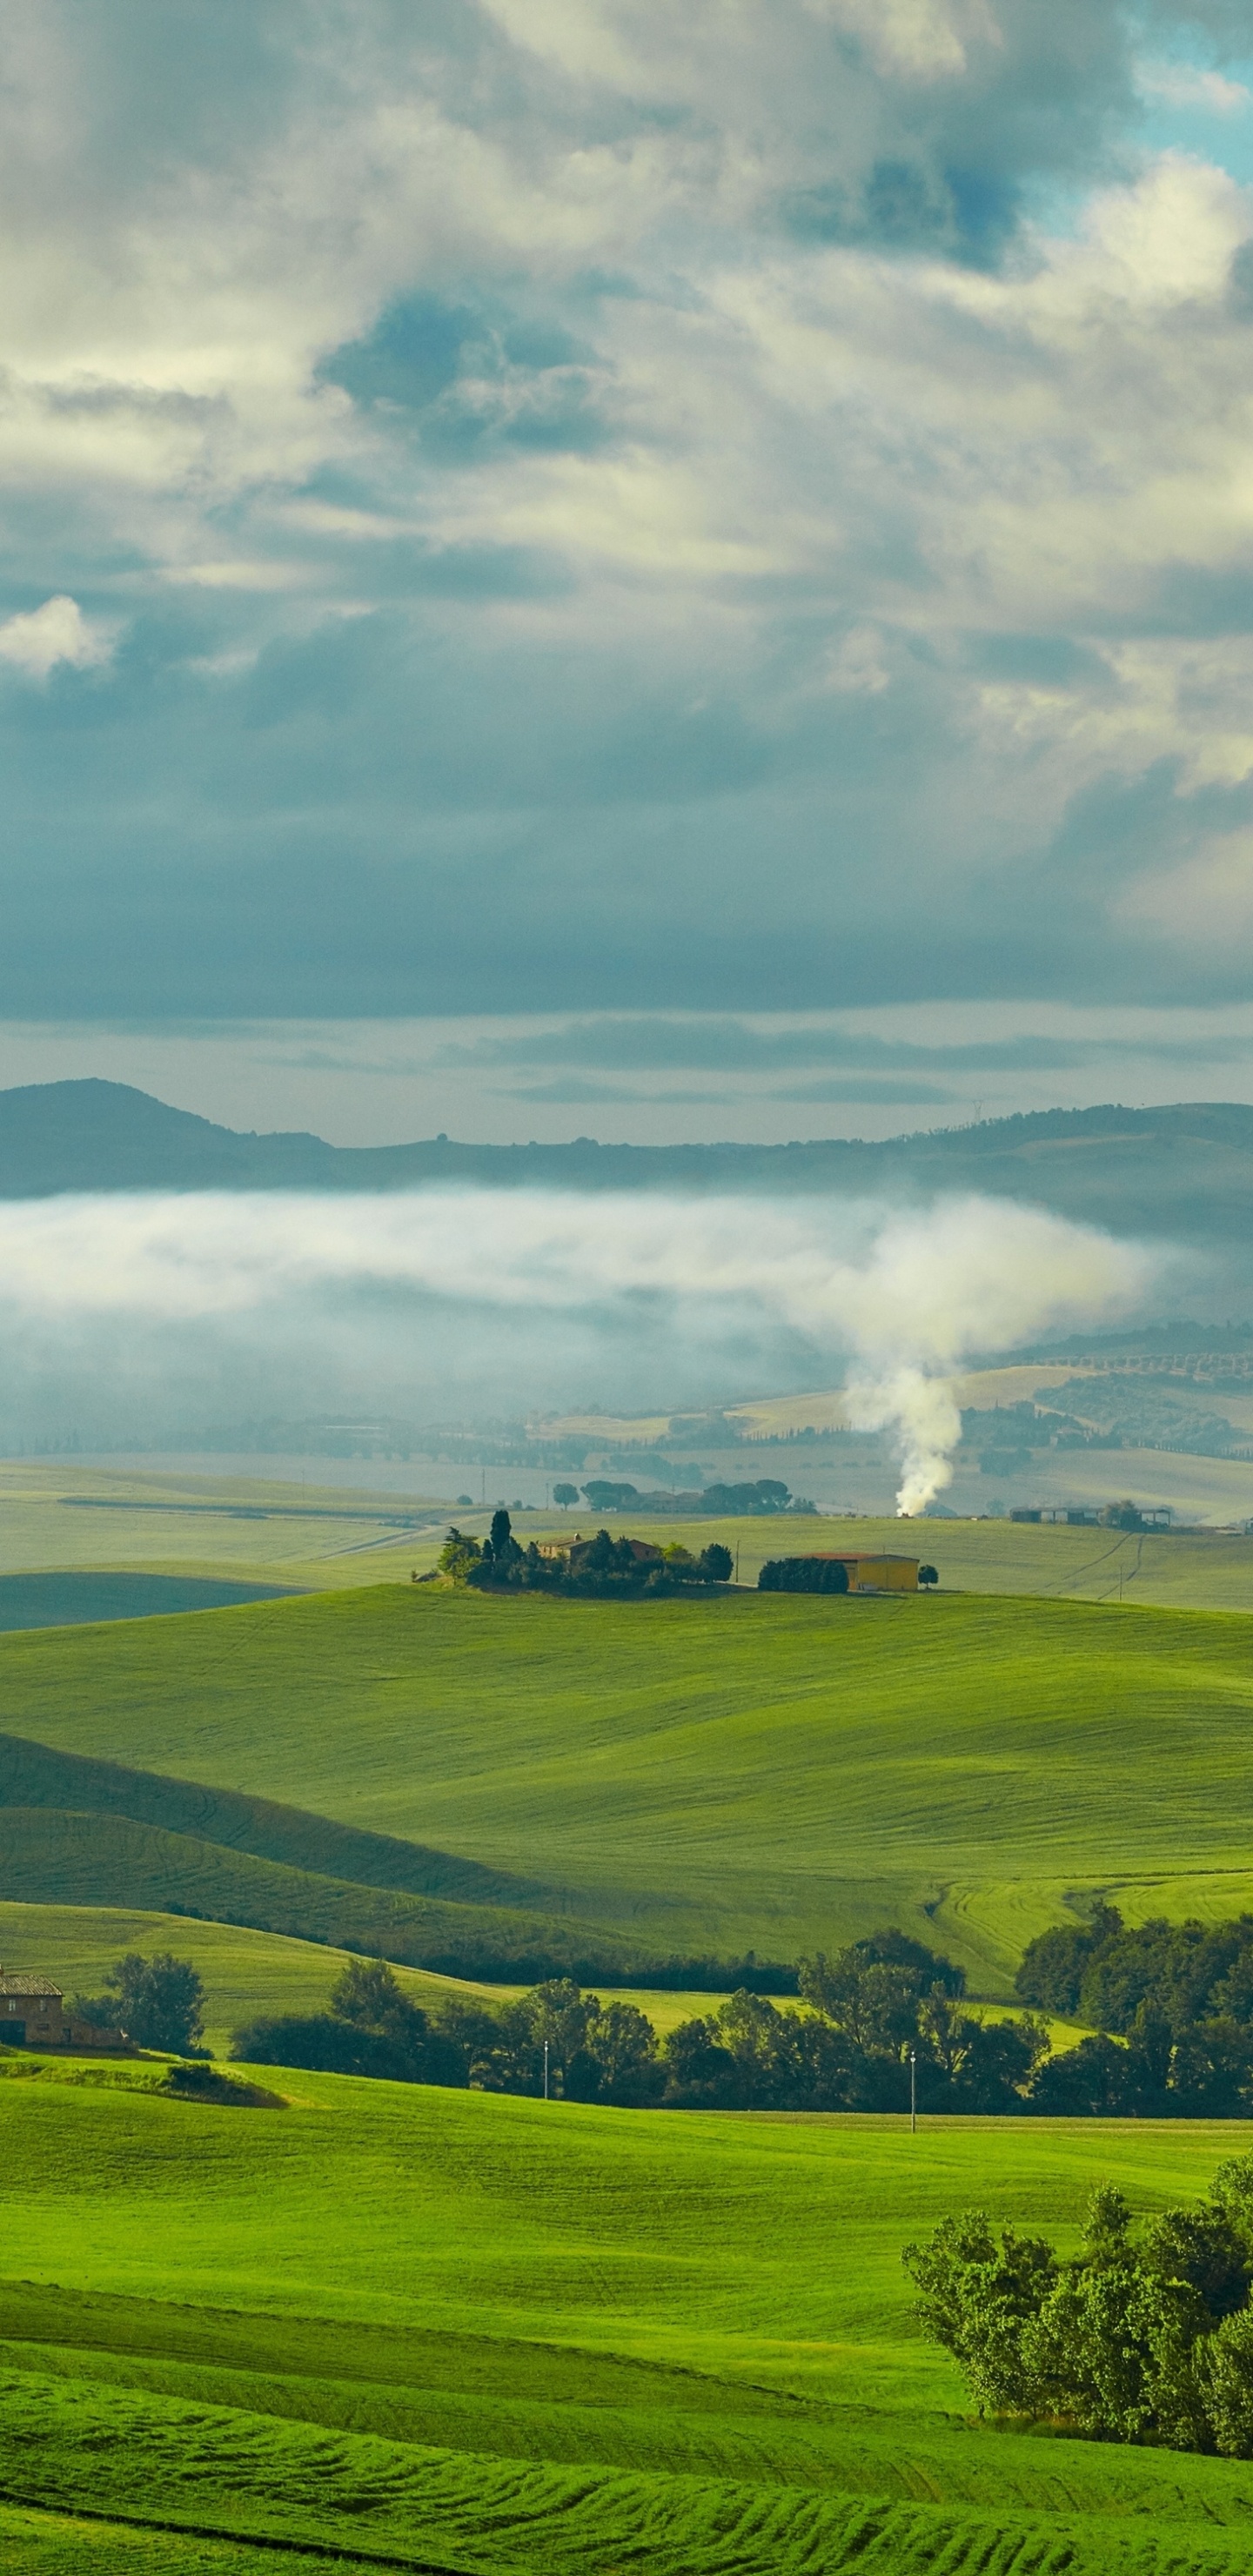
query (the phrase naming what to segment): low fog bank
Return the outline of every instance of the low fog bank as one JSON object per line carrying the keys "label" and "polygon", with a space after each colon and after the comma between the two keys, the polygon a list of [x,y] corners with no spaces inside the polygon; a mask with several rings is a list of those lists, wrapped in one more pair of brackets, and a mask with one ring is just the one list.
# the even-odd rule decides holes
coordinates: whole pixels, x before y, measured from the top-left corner
{"label": "low fog bank", "polygon": [[435,1422],[594,1404],[613,1411],[696,1404],[845,1378],[857,1424],[887,1433],[900,1466],[899,1508],[914,1511],[946,1487],[961,1426],[950,1380],[972,1354],[1002,1351],[1042,1333],[1119,1319],[1145,1300],[1164,1271],[1162,1255],[1034,1208],[965,1194],[908,1212],[862,1201],[673,1198],[462,1189],[381,1196],[218,1192],[65,1197],[0,1206],[0,1318],[8,1357],[0,1432],[11,1448],[73,1434],[87,1448],[133,1441],[180,1445],[193,1428],[250,1416],[360,1410]]}

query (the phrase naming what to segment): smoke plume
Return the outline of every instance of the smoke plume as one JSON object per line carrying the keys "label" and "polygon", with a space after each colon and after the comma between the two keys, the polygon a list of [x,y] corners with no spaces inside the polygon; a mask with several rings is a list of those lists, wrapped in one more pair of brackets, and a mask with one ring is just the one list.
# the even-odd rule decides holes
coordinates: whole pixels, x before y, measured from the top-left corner
{"label": "smoke plume", "polygon": [[37,1333],[44,1351],[89,1330],[111,1334],[119,1352],[157,1344],[165,1327],[297,1356],[351,1343],[368,1352],[385,1307],[394,1348],[398,1316],[458,1338],[457,1379],[464,1395],[501,1312],[546,1324],[552,1362],[579,1331],[583,1352],[643,1314],[678,1347],[697,1335],[760,1350],[782,1329],[801,1340],[828,1378],[836,1362],[846,1365],[854,1420],[892,1433],[903,1466],[898,1509],[917,1511],[948,1483],[960,1424],[951,1381],[968,1359],[1127,1307],[1146,1289],[1153,1265],[1144,1249],[1016,1203],[965,1196],[910,1213],[848,1202],[714,1198],[687,1203],[654,1195],[459,1189],[376,1196],[283,1193],[123,1194],[0,1204],[0,1307],[7,1307],[14,1349]]}

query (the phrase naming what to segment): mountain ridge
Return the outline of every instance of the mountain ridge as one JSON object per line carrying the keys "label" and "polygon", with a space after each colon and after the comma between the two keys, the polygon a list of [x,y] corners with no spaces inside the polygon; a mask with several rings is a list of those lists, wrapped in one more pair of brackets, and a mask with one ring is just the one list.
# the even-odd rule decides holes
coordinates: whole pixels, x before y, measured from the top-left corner
{"label": "mountain ridge", "polygon": [[927,1198],[939,1191],[973,1190],[1046,1204],[1068,1216],[1120,1230],[1229,1241],[1253,1239],[1253,1105],[1198,1101],[1137,1110],[1115,1103],[1023,1113],[969,1127],[923,1130],[880,1141],[824,1137],[781,1144],[603,1145],[584,1137],[565,1144],[485,1145],[439,1137],[390,1146],[335,1146],[306,1131],[239,1132],[158,1100],[134,1087],[92,1078],[0,1090],[0,1199],[35,1198],[89,1190],[401,1190],[458,1182],[483,1186],[813,1194]]}

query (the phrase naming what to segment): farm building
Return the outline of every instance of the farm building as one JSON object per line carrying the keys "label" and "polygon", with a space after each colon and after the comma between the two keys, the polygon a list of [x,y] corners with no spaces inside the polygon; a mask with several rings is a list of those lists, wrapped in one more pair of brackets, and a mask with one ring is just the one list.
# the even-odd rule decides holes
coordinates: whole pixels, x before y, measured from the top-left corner
{"label": "farm building", "polygon": [[[577,1571],[586,1559],[589,1550],[596,1542],[584,1538],[577,1531],[571,1541],[551,1540],[538,1542],[538,1553],[541,1559],[552,1564],[567,1564],[572,1572]],[[635,1564],[663,1563],[663,1551],[658,1545],[635,1538],[622,1538],[614,1543],[619,1547],[628,1546]]]}
{"label": "farm building", "polygon": [[824,1552],[775,1560],[762,1566],[758,1588],[768,1590],[863,1594],[918,1591],[920,1559],[903,1555]]}
{"label": "farm building", "polygon": [[0,1971],[0,2045],[38,2049],[66,2048],[78,2051],[87,2049],[126,2050],[130,2044],[124,2033],[70,2020],[65,2011],[63,1991],[51,1981],[28,1972]]}

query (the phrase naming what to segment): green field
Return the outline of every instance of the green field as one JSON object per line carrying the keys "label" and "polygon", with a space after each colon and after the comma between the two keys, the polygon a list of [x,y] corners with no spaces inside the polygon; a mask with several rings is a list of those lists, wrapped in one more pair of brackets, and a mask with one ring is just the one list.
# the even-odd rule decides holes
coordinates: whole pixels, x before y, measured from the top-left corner
{"label": "green field", "polygon": [[[1245,1620],[1222,1615],[973,1594],[845,1602],[758,1595],[617,1604],[380,1587],[190,1616],[0,1638],[0,1713],[12,1735],[266,1800],[287,1800],[341,1825],[404,1839],[513,1878],[519,1904],[551,1918],[570,1914],[665,1954],[781,1957],[898,1919],[962,1958],[978,1991],[1004,1994],[1024,1942],[1081,1890],[1114,1889],[1131,1914],[1157,1910],[1231,1912],[1249,1899],[1253,1835],[1253,1672]],[[10,1883],[13,1897],[55,1891]],[[84,1879],[59,1893],[87,1900]]]}
{"label": "green field", "polygon": [[[62,1463],[0,1461],[0,1578],[36,1572],[144,1573],[327,1590],[401,1581],[433,1567],[448,1516],[482,1532],[490,1515],[458,1508],[452,1499],[467,1471],[449,1467],[443,1500],[253,1478],[83,1468],[69,1459]],[[767,1556],[794,1550],[896,1547],[932,1558],[945,1588],[1097,1598],[1126,1597],[1176,1606],[1253,1610],[1253,1538],[1220,1530],[1126,1538],[1115,1532],[1013,1524],[1005,1520],[916,1522],[836,1518],[657,1521],[626,1514],[610,1516],[612,1527],[699,1548],[716,1538],[738,1555],[739,1580],[752,1587]],[[1228,1479],[1231,1491],[1208,1498],[1207,1507],[1238,1521],[1253,1504],[1253,1470],[1237,1462],[1113,1452],[1079,1460],[1097,1500],[1127,1489],[1146,1499],[1166,1482],[1176,1500],[1185,1500],[1183,1472]],[[520,1536],[562,1535],[595,1522],[583,1504],[576,1513],[529,1511],[517,1516]],[[763,1463],[751,1455],[734,1473],[753,1474]],[[805,1480],[800,1462],[784,1470],[799,1487]],[[421,1526],[409,1531],[395,1525],[407,1513]],[[1088,1490],[1071,1476],[1072,1499]]]}
{"label": "green field", "polygon": [[[148,1572],[172,1578],[205,1577],[323,1589],[401,1578],[432,1563],[449,1504],[443,1500],[254,1477],[85,1469],[70,1457],[57,1463],[0,1461],[0,1576],[46,1571]],[[409,1516],[420,1526],[411,1531],[397,1525]],[[454,1495],[461,1479],[449,1470]]]}
{"label": "green field", "polygon": [[[68,2067],[0,2084],[12,2257],[0,2289],[0,2564],[25,2569],[231,2566],[224,2544],[262,2536],[413,2566],[600,2576],[634,2565],[672,2576],[821,2576],[838,2569],[1164,2576],[1253,2565],[1253,2467],[978,2429],[949,2362],[916,2336],[899,2260],[906,2239],[970,2200],[1071,2242],[1092,2179],[1116,2179],[1141,2211],[1196,2193],[1245,2133],[1206,2125],[926,2122],[914,2139],[903,2122],[630,2114],[309,2076],[278,2077],[288,2108],[250,2111],[170,2101],[132,2081],[77,2085]],[[222,2540],[179,2539],[179,2524]]]}
{"label": "green field", "polygon": [[[260,2576],[277,2564],[418,2567],[458,2576],[1230,2576],[1253,2569],[1253,2467],[978,2427],[951,2365],[913,2329],[901,2244],[971,2201],[1071,2244],[1091,2184],[1115,2179],[1142,2211],[1194,2195],[1253,2132],[1239,2124],[927,2120],[637,2113],[262,2070],[274,2109],[168,2099],[154,2061],[78,2064],[3,2053],[0,2152],[9,2253],[0,2263],[0,2569],[46,2576]],[[1253,1633],[1240,1610],[1248,1542],[1146,1540],[1140,1571],[1214,1593],[1221,1607],[1152,1606],[1130,1583],[1109,1598],[1116,1534],[928,1523],[941,1594],[857,1602],[741,1593],[628,1603],[485,1596],[379,1580],[379,1558],[356,1558],[355,1584],[241,1607],[0,1636],[0,1956],[90,1992],[122,1950],[171,1947],[201,1969],[212,2046],[257,2014],[322,2010],[353,1942],[401,1959],[428,1936],[599,1937],[607,1955],[793,1956],[896,1920],[965,1962],[976,1994],[1005,1998],[1025,1940],[1101,1888],[1132,1918],[1253,1911]],[[631,1986],[662,2029],[710,2000]],[[406,1991],[428,2006],[464,1986],[401,1966]],[[903,1541],[898,1525],[860,1526],[860,1542]]]}

